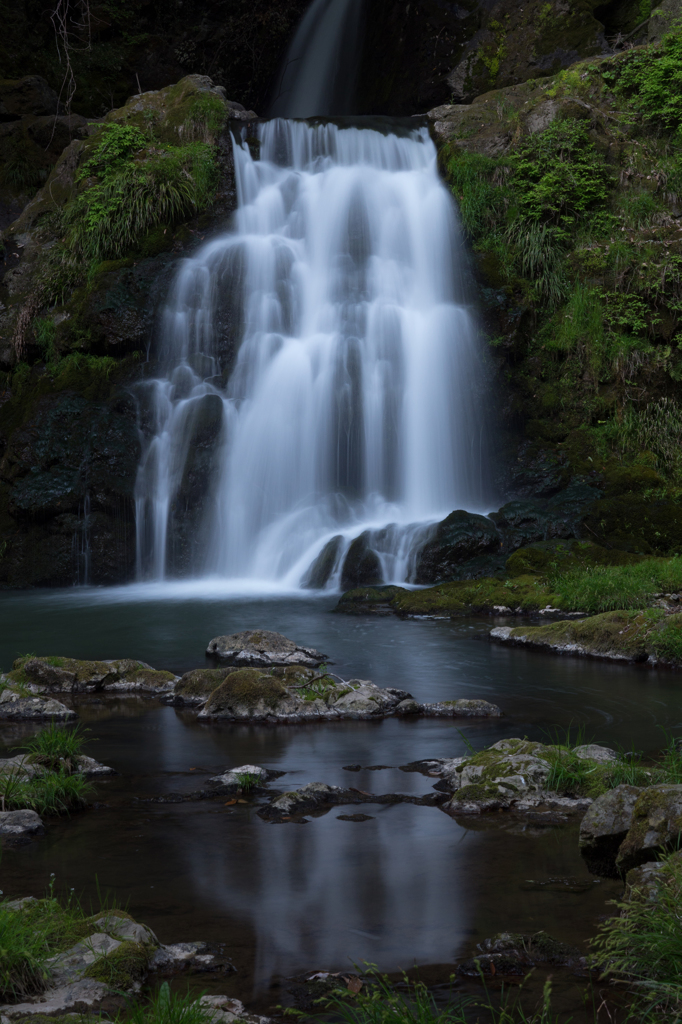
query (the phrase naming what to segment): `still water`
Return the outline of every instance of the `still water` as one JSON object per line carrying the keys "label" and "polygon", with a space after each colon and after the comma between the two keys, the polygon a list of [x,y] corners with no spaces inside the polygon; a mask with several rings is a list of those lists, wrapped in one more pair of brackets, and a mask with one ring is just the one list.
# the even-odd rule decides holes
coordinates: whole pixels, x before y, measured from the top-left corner
{"label": "still water", "polygon": [[[201,939],[227,943],[237,969],[230,990],[246,999],[265,993],[278,978],[313,969],[338,969],[366,959],[392,971],[415,964],[448,965],[495,932],[547,930],[564,941],[582,943],[620,887],[590,878],[577,853],[577,825],[533,829],[507,815],[459,824],[434,807],[365,805],[368,822],[341,821],[339,807],[304,824],[263,822],[250,807],[229,807],[214,801],[172,804],[144,803],[134,799],[199,789],[209,774],[248,762],[288,772],[276,785],[287,789],[318,780],[372,792],[428,793],[432,780],[398,768],[416,759],[457,755],[516,734],[546,740],[551,729],[583,724],[589,740],[652,752],[662,746],[663,731],[682,728],[682,690],[675,674],[502,649],[486,642],[492,620],[414,621],[333,615],[334,599],[276,595],[267,599],[210,592],[206,583],[203,600],[190,588],[134,588],[102,591],[38,592],[0,596],[0,668],[7,669],[16,655],[27,652],[103,658],[130,656],[179,673],[204,664],[204,648],[214,635],[259,627],[278,631],[328,654],[338,673],[406,689],[423,701],[477,696],[500,704],[505,717],[492,721],[395,720],[270,727],[198,723],[194,714],[140,699],[84,701],[77,709],[90,729],[89,753],[118,770],[119,775],[96,785],[99,808],[50,825],[47,837],[28,846],[3,852],[0,879],[5,895],[41,895],[53,871],[60,886],[93,897],[97,886],[110,891],[165,942]],[[3,746],[10,747],[36,727],[5,724],[0,731]],[[360,773],[343,770],[349,763],[366,766]]]}

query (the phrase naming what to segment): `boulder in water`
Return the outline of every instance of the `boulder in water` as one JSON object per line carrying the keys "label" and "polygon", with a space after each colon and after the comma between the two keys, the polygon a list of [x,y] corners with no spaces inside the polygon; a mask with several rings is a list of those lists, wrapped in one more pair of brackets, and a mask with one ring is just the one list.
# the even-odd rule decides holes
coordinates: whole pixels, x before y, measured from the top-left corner
{"label": "boulder in water", "polygon": [[226,664],[246,668],[264,668],[274,666],[297,666],[316,668],[328,660],[327,656],[311,648],[306,648],[298,645],[281,634],[265,630],[248,630],[237,634],[216,637],[210,641],[206,650],[207,655],[216,657]]}
{"label": "boulder in water", "polygon": [[501,545],[501,537],[494,523],[487,517],[467,512],[462,509],[453,512],[436,527],[433,537],[424,546],[418,558],[415,582],[419,584],[436,583],[453,575],[458,565],[479,555],[499,550]]}
{"label": "boulder in water", "polygon": [[581,824],[579,837],[580,851],[591,873],[603,877],[619,877],[619,872],[616,868],[616,859],[619,849],[631,826],[635,804],[643,790],[638,787],[624,784],[614,788],[598,797],[588,810]]}
{"label": "boulder in water", "polygon": [[301,583],[303,589],[323,589],[329,581],[336,565],[343,539],[341,535],[337,535],[328,542],[310,566]]}
{"label": "boulder in water", "polygon": [[373,586],[383,582],[381,565],[378,555],[369,545],[369,531],[366,531],[351,543],[345,558],[342,570],[341,586],[344,591],[363,586]]}

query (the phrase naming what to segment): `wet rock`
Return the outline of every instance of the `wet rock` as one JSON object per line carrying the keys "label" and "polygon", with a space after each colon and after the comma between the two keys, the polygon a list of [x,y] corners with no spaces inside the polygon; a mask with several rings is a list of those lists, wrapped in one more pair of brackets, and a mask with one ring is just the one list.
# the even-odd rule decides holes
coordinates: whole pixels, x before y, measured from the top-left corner
{"label": "wet rock", "polygon": [[77,770],[81,773],[89,777],[111,775],[118,774],[114,768],[104,765],[92,758],[86,755],[80,755],[76,761]]}
{"label": "wet rock", "polygon": [[455,815],[476,815],[493,810],[510,809],[523,813],[531,812],[540,806],[571,812],[586,809],[593,801],[588,797],[568,797],[547,789],[553,758],[560,755],[562,749],[516,738],[499,741],[483,751],[468,757],[424,763],[424,768],[415,768],[441,777],[436,789],[452,793],[452,798],[442,807],[446,812]]}
{"label": "wet rock", "polygon": [[66,721],[76,718],[76,713],[53,698],[26,697],[8,687],[0,692],[0,720],[47,720]]}
{"label": "wet rock", "polygon": [[616,866],[616,860],[619,849],[631,826],[635,804],[642,792],[642,788],[626,785],[621,785],[598,797],[587,811],[581,823],[579,838],[580,851],[589,869],[593,874],[603,877],[619,877],[620,873]]}
{"label": "wet rock", "polygon": [[499,934],[478,944],[477,948],[481,955],[465,961],[457,967],[457,973],[465,976],[478,977],[481,973],[492,976],[503,975],[524,975],[534,966],[543,964],[566,967],[585,967],[586,961],[576,948],[555,939],[542,930],[531,935],[505,932]]}
{"label": "wet rock", "polygon": [[368,815],[361,813],[351,814],[337,815],[337,820],[347,821],[354,822],[361,822],[369,820],[374,820],[374,816]]}
{"label": "wet rock", "polygon": [[46,1017],[55,1017],[67,1014],[82,1014],[94,1011],[120,1011],[125,1005],[124,998],[113,993],[109,986],[101,982],[88,979],[84,979],[67,985],[49,989],[42,994],[39,1000],[0,1006],[0,1015],[11,1021],[38,1015]]}
{"label": "wet rock", "polygon": [[220,775],[208,779],[208,786],[231,792],[236,792],[244,789],[262,786],[271,779],[278,777],[285,773],[270,771],[259,766],[249,765],[244,765],[231,769]]}
{"label": "wet rock", "polygon": [[230,674],[238,670],[233,667],[211,669],[196,669],[184,674],[176,684],[172,696],[173,702],[202,705],[226,678]]}
{"label": "wet rock", "polygon": [[263,1017],[246,1012],[243,1003],[239,1000],[222,995],[215,996],[205,995],[198,1000],[200,1005],[212,1012],[208,1019],[209,1024],[232,1024],[236,1021],[243,1021],[247,1024],[270,1024],[270,1018]]}
{"label": "wet rock", "polygon": [[137,692],[155,694],[160,694],[173,690],[176,679],[173,673],[156,670],[144,662],[128,659],[105,661],[91,661],[52,656],[48,657],[22,657],[14,662],[12,671],[2,678],[11,684],[23,686],[35,693]]}
{"label": "wet rock", "polygon": [[333,804],[346,802],[348,791],[340,787],[318,782],[312,782],[298,790],[284,793],[258,812],[261,817],[271,818],[300,816],[313,810]]}
{"label": "wet rock", "polygon": [[32,115],[36,116],[51,115],[57,114],[59,106],[58,96],[45,79],[37,75],[32,75],[16,80],[0,80],[0,122],[6,122]]}
{"label": "wet rock", "polygon": [[90,130],[86,119],[76,114],[67,115],[39,117],[32,121],[28,127],[28,136],[42,149],[50,152],[57,156],[75,139],[82,139],[87,138]]}
{"label": "wet rock", "polygon": [[370,532],[366,531],[353,541],[349,547],[344,560],[341,575],[341,586],[343,591],[362,586],[372,586],[382,583],[383,579],[380,559],[376,553],[370,546]]}
{"label": "wet rock", "polygon": [[226,664],[246,668],[261,668],[275,666],[299,666],[315,668],[327,660],[327,656],[313,649],[300,646],[280,634],[265,630],[249,630],[238,634],[217,637],[209,642],[206,653],[218,658]]}
{"label": "wet rock", "polygon": [[643,863],[654,860],[663,852],[677,847],[682,837],[682,785],[658,785],[646,789],[640,794],[635,803],[630,827],[619,849],[616,861],[616,868],[623,874]]}
{"label": "wet rock", "polygon": [[[542,626],[516,627],[496,627],[489,634],[491,640],[498,643],[521,646],[563,655],[583,656],[620,662],[645,663],[654,666],[660,662],[677,666],[680,662],[659,653],[665,646],[663,630],[674,630],[682,619],[682,615],[667,615],[664,610],[649,612],[619,610],[571,620],[564,618]],[[548,607],[545,612],[562,614],[559,609]]]}
{"label": "wet rock", "polygon": [[502,713],[499,707],[486,701],[478,699],[461,699],[441,702],[421,705],[421,713],[426,717],[500,717]]}
{"label": "wet rock", "polygon": [[25,809],[5,812],[0,812],[0,836],[17,839],[28,838],[44,833],[44,825],[36,811]]}
{"label": "wet rock", "polygon": [[613,749],[595,744],[587,744],[573,748],[573,754],[579,758],[594,761],[601,763],[607,763],[619,760],[619,756]]}
{"label": "wet rock", "polygon": [[452,513],[443,521],[436,526],[433,536],[424,546],[417,559],[415,578],[415,582],[421,584],[435,583],[449,578],[460,564],[478,555],[499,550],[501,545],[501,537],[494,523],[486,517],[459,510]]}
{"label": "wet rock", "polygon": [[304,576],[301,585],[304,589],[323,589],[329,581],[336,566],[343,540],[343,536],[339,535],[327,542]]}

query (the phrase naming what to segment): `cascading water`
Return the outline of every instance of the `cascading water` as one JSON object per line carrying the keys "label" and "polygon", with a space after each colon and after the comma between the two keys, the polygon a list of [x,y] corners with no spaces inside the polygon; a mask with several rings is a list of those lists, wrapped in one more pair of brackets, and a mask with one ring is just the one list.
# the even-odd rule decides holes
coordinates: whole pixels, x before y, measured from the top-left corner
{"label": "cascading water", "polygon": [[353,111],[354,91],[360,53],[361,17],[365,0],[314,0],[295,34],[276,82],[276,91],[271,107],[271,115],[293,118],[347,114]]}
{"label": "cascading water", "polygon": [[[344,554],[352,539],[365,531],[382,564],[385,580],[408,580],[420,531],[456,508],[480,508],[484,503],[480,371],[473,315],[466,302],[454,205],[438,176],[435,149],[424,127],[402,135],[276,119],[258,126],[261,159],[254,159],[246,143],[234,142],[238,203],[235,230],[207,244],[181,266],[164,319],[165,378],[150,383],[148,443],[137,481],[139,574],[161,579],[180,570],[172,555],[183,535],[186,574],[208,574],[296,586],[310,580],[309,568],[327,545],[329,568],[318,584],[338,585]],[[235,365],[223,388],[219,355],[226,307],[237,304],[243,327]],[[204,459],[202,500],[191,502],[198,460]],[[180,505],[194,519],[178,528]]]}

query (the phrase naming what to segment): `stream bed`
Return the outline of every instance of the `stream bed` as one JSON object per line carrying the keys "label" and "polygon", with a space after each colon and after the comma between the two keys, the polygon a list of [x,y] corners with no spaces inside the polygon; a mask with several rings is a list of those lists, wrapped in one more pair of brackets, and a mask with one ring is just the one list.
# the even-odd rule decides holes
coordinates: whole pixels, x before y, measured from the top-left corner
{"label": "stream bed", "polygon": [[[271,786],[287,790],[316,780],[378,793],[428,793],[434,780],[398,767],[419,759],[459,755],[513,735],[548,741],[553,731],[583,725],[588,739],[626,750],[656,751],[664,744],[663,728],[674,732],[682,723],[682,689],[675,673],[501,648],[486,642],[492,618],[434,621],[333,615],[336,597],[246,596],[179,586],[106,589],[0,595],[0,668],[7,669],[18,654],[56,654],[84,658],[134,657],[179,673],[205,664],[204,647],[212,637],[251,628],[271,629],[328,654],[338,673],[408,690],[422,702],[477,696],[500,705],[504,717],[490,720],[396,719],[271,726],[198,723],[195,714],[140,698],[85,699],[74,705],[90,731],[87,751],[120,774],[96,783],[96,808],[50,823],[44,839],[2,853],[0,885],[6,895],[42,895],[54,872],[58,890],[73,889],[86,900],[108,891],[165,943],[198,939],[225,944],[237,970],[222,988],[246,1000],[263,1000],[279,979],[312,970],[339,970],[367,960],[390,972],[422,964],[438,968],[442,977],[480,941],[501,931],[532,932],[541,929],[581,948],[621,886],[591,877],[578,855],[577,823],[541,828],[504,813],[456,822],[435,806],[364,804],[367,821],[339,820],[350,809],[336,807],[304,824],[264,822],[251,806],[208,801],[164,804],[145,799],[200,789],[208,776],[248,762],[288,773]],[[0,739],[5,750],[37,730],[35,723],[3,724]]]}

